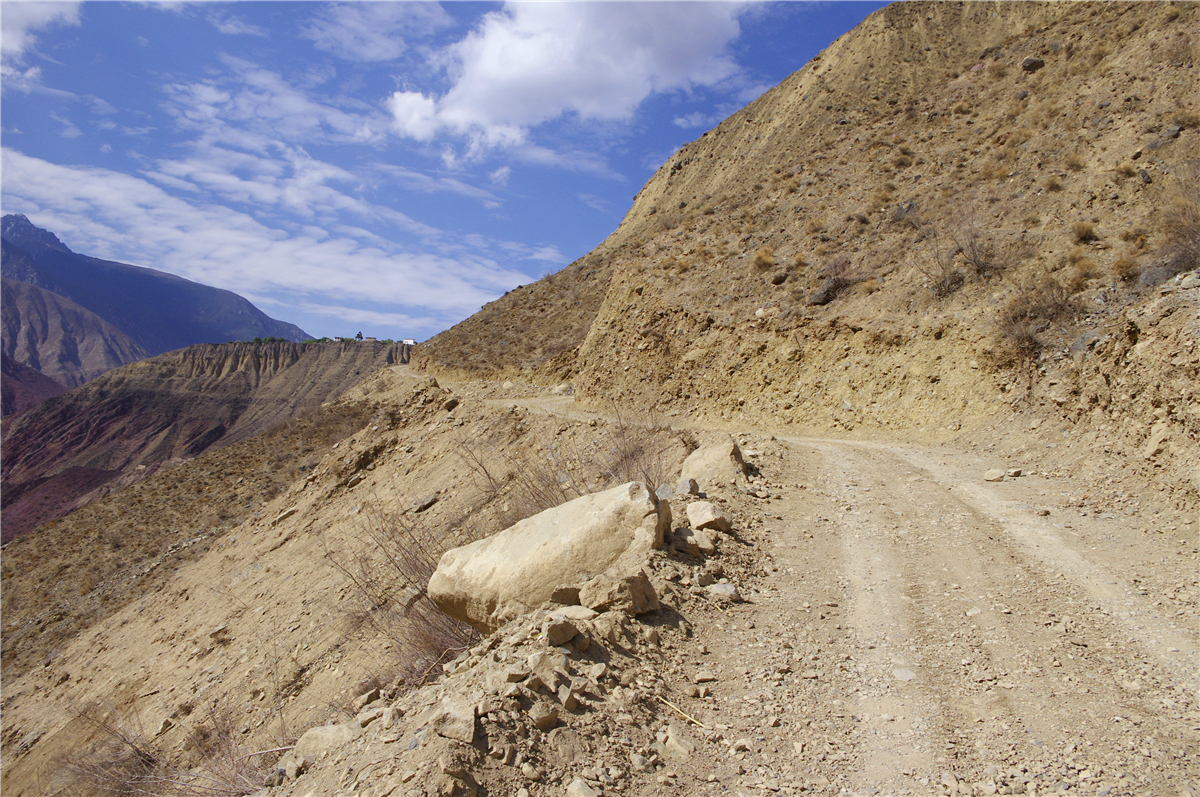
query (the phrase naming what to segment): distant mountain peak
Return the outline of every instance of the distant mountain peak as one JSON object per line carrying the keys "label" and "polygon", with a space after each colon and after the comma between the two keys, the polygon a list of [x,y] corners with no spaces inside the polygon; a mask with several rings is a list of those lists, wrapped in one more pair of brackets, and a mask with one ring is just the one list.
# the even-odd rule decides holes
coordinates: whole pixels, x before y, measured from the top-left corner
{"label": "distant mountain peak", "polygon": [[38,243],[68,252],[73,252],[51,232],[36,226],[24,214],[6,214],[0,221],[0,233],[11,242],[20,246],[30,243]]}

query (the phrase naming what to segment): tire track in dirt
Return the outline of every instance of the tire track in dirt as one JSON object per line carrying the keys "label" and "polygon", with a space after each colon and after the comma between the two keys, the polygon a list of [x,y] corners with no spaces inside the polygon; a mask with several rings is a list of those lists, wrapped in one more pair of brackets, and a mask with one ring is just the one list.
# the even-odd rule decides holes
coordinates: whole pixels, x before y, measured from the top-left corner
{"label": "tire track in dirt", "polygon": [[[1012,529],[1012,509],[971,488],[934,454],[873,444],[791,439],[783,469],[765,475],[783,485],[800,484],[765,511],[774,564],[753,602],[732,613],[740,620],[707,630],[714,651],[728,651],[721,663],[733,690],[714,717],[731,725],[727,735],[760,739],[757,749],[737,753],[738,776],[746,788],[767,788],[791,780],[815,788],[840,788],[849,793],[925,793],[939,789],[981,793],[1079,790],[1162,794],[1196,778],[1194,668],[1175,666],[1162,643],[1170,631],[1173,647],[1196,643],[1141,602],[1127,618],[1105,611],[1093,584],[1118,578],[1082,558],[1047,526],[1040,531],[1043,548],[1031,548],[1028,526]],[[757,725],[771,701],[785,702],[778,725]],[[1146,628],[1154,628],[1155,639],[1137,641]]]}

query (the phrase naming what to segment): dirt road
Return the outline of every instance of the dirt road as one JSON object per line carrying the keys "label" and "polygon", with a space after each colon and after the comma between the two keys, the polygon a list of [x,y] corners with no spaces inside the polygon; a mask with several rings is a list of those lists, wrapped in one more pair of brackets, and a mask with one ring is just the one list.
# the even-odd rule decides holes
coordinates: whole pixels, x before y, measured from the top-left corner
{"label": "dirt road", "polygon": [[[1195,531],[1157,527],[1137,510],[1096,512],[1078,499],[1098,486],[1035,472],[990,483],[983,478],[995,459],[941,448],[779,436],[760,431],[755,461],[771,499],[747,499],[744,561],[760,562],[756,588],[745,603],[722,612],[712,608],[695,626],[697,636],[667,655],[689,684],[701,670],[715,675],[708,696],[686,698],[681,708],[707,726],[730,754],[707,760],[690,774],[716,794],[733,781],[747,795],[807,789],[863,794],[947,793],[1200,794],[1200,648]],[[578,416],[569,399],[543,398],[519,402],[537,411]]]}
{"label": "dirt road", "polygon": [[[777,499],[761,501],[761,527],[751,530],[766,553],[760,586],[749,602],[697,626],[698,641],[710,652],[680,662],[688,675],[705,668],[717,675],[711,698],[690,700],[685,711],[718,730],[733,754],[713,774],[746,790],[839,787],[858,794],[936,792],[962,780],[977,793],[1199,794],[1196,614],[1138,590],[1128,577],[1129,548],[1152,545],[1127,517],[1084,517],[1065,504],[1063,483],[1033,474],[994,483],[982,481],[985,465],[969,455],[875,444],[789,439],[766,444],[757,460]],[[1180,579],[1195,583],[1194,559],[1161,563]]]}

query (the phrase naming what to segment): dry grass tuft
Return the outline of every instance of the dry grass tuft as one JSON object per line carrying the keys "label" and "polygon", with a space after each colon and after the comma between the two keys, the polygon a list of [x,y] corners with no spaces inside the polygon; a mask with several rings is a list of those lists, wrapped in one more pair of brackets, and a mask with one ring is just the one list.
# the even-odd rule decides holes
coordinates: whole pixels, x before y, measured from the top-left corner
{"label": "dry grass tuft", "polygon": [[1129,282],[1137,278],[1140,274],[1141,269],[1129,252],[1123,252],[1112,264],[1112,273],[1118,279],[1125,282]]}
{"label": "dry grass tuft", "polygon": [[1086,243],[1095,241],[1100,239],[1093,223],[1080,221],[1073,224],[1071,229],[1075,240],[1079,243]]}
{"label": "dry grass tuft", "polygon": [[758,249],[755,254],[753,260],[754,266],[760,270],[767,270],[775,267],[776,263],[774,251],[771,247],[763,246]]}
{"label": "dry grass tuft", "polygon": [[1193,163],[1178,172],[1171,201],[1163,215],[1163,232],[1166,239],[1165,250],[1167,268],[1176,274],[1191,270],[1200,269],[1200,163]]}
{"label": "dry grass tuft", "polygon": [[1002,311],[997,324],[999,334],[1009,350],[1011,364],[1030,363],[1036,360],[1043,347],[1043,342],[1039,336],[1051,323],[1067,314],[1073,307],[1068,290],[1056,280],[1045,273],[1036,277],[1024,279],[1018,282],[1014,294]]}

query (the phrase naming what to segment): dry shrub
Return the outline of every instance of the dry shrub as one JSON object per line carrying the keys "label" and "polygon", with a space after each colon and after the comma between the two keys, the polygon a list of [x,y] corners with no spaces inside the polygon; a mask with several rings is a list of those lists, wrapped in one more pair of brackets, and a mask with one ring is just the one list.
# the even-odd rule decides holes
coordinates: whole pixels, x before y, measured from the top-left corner
{"label": "dry shrub", "polygon": [[993,180],[1006,178],[1009,173],[1009,168],[1002,162],[996,160],[988,163],[983,166],[980,171],[980,176],[985,179]]}
{"label": "dry shrub", "polygon": [[1118,176],[1125,177],[1131,177],[1136,175],[1137,171],[1132,163],[1126,162],[1115,167],[1114,171]]}
{"label": "dry shrub", "polygon": [[1068,290],[1046,273],[1038,276],[1024,279],[1018,283],[1014,294],[1002,311],[998,323],[999,335],[1006,342],[1015,362],[1033,362],[1042,349],[1042,342],[1038,335],[1054,321],[1066,315],[1073,307]]}
{"label": "dry shrub", "polygon": [[1077,172],[1083,170],[1085,166],[1085,163],[1082,157],[1078,153],[1073,153],[1068,155],[1065,161],[1065,165],[1069,170]]}
{"label": "dry shrub", "polygon": [[1178,171],[1171,200],[1163,215],[1163,231],[1165,239],[1166,267],[1174,274],[1200,268],[1200,162],[1194,162]]}
{"label": "dry shrub", "polygon": [[1046,189],[1052,192],[1057,192],[1063,190],[1063,184],[1060,178],[1056,175],[1050,175],[1046,180]]}
{"label": "dry shrub", "polygon": [[851,267],[851,261],[848,256],[842,255],[829,262],[819,273],[822,279],[818,287],[810,296],[807,302],[811,305],[824,305],[830,303],[858,281],[853,274]]}
{"label": "dry shrub", "polygon": [[252,794],[261,790],[266,767],[273,759],[265,757],[279,751],[245,752],[237,742],[238,734],[229,713],[212,709],[203,723],[195,725],[188,733],[186,745],[200,763],[191,769],[175,765],[156,752],[136,716],[122,720],[116,710],[94,707],[77,713],[76,718],[96,734],[99,740],[85,754],[72,750],[60,773],[69,791],[99,795],[165,797],[233,797]]}
{"label": "dry shrub", "polygon": [[959,213],[950,226],[949,236],[966,263],[977,276],[988,277],[1001,273],[1008,265],[1006,258],[996,240],[985,232],[971,208],[967,206]]}
{"label": "dry shrub", "polygon": [[[335,549],[325,542],[325,557],[353,586],[363,609],[363,617],[378,633],[391,641],[399,657],[395,671],[387,674],[389,678],[401,677],[406,685],[420,685],[443,659],[466,648],[478,638],[475,629],[440,612],[428,595],[427,586],[443,552],[452,546],[449,536],[408,517],[394,506],[368,501],[358,517],[352,539],[343,547]],[[467,527],[461,527],[453,545],[465,544],[482,535]]]}
{"label": "dry shrub", "polygon": [[824,219],[814,218],[808,221],[806,225],[806,231],[808,234],[815,235],[824,232],[826,225]]}
{"label": "dry shrub", "polygon": [[1124,230],[1120,235],[1120,239],[1128,243],[1132,243],[1139,249],[1144,248],[1149,238],[1150,234],[1148,230],[1142,227],[1135,227]]}
{"label": "dry shrub", "polygon": [[767,246],[762,246],[756,252],[753,261],[755,267],[761,270],[766,270],[772,268],[776,265],[775,255],[773,249]]}
{"label": "dry shrub", "polygon": [[1140,268],[1129,252],[1124,252],[1112,263],[1112,272],[1114,276],[1122,281],[1127,282],[1134,280],[1140,275]]}
{"label": "dry shrub", "polygon": [[1099,237],[1093,223],[1080,221],[1073,224],[1071,230],[1076,241],[1080,243],[1086,243],[1096,241]]}

